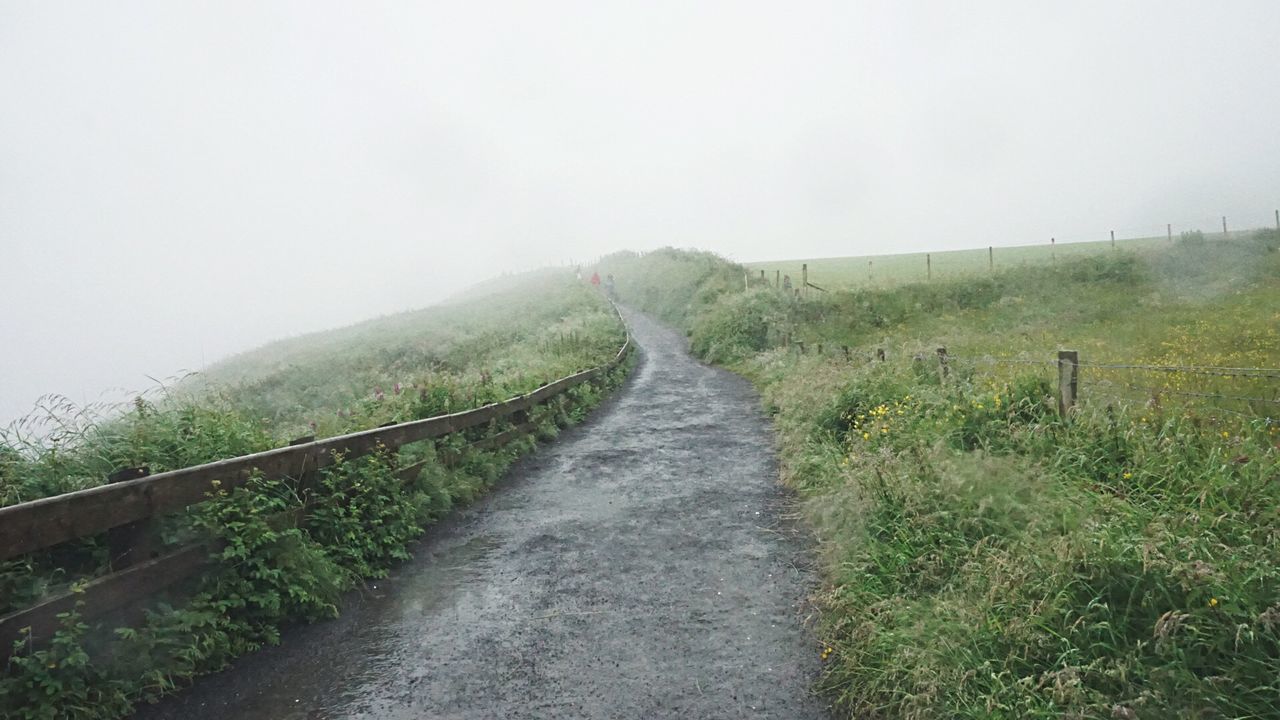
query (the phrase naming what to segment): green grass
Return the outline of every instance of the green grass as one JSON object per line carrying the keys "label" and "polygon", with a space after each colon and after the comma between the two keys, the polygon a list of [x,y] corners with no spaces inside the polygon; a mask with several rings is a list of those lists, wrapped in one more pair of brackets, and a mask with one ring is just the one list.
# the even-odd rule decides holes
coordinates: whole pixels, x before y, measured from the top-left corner
{"label": "green grass", "polygon": [[[931,269],[933,280],[965,279],[989,275],[992,270],[1000,271],[1028,266],[1046,265],[1088,256],[1104,255],[1115,252],[1145,252],[1166,247],[1171,243],[1163,237],[1117,239],[1115,247],[1108,241],[993,247],[989,253],[988,248],[884,255],[793,259],[755,262],[744,265],[758,282],[762,269],[768,283],[776,283],[777,273],[790,276],[795,287],[799,287],[803,265],[807,264],[810,282],[826,290],[865,288],[889,288],[900,284],[927,281]],[[1220,234],[1205,235],[1207,242],[1220,242],[1224,236]],[[1239,239],[1247,237],[1248,232],[1233,232],[1226,238]]]}
{"label": "green grass", "polygon": [[[274,343],[217,364],[205,374],[121,407],[79,408],[56,402],[50,415],[31,419],[0,436],[0,505],[96,486],[117,468],[147,465],[154,473],[280,446],[301,435],[327,436],[466,409],[512,396],[613,358],[626,334],[606,299],[562,271],[550,271],[490,283],[449,304]],[[63,629],[44,647],[21,646],[0,675],[0,716],[7,718],[113,718],[263,645],[278,642],[283,625],[337,615],[342,594],[408,557],[407,544],[440,515],[486,491],[515,458],[534,447],[530,436],[493,451],[470,450],[467,443],[511,427],[510,420],[439,439],[337,463],[309,486],[293,479],[255,478],[245,487],[212,493],[206,502],[158,520],[154,533],[159,547],[217,538],[222,544],[203,573],[149,604],[142,627],[115,628],[108,622],[84,623],[78,611],[63,615]],[[22,608],[101,575],[110,568],[103,537],[92,537],[0,563],[0,614]],[[580,420],[628,371],[624,366],[540,405],[528,413],[537,438],[553,438],[560,428]],[[394,469],[425,460],[419,475],[404,483]]]}
{"label": "green grass", "polygon": [[[779,432],[783,471],[817,537],[825,576],[816,649],[826,665],[821,684],[842,715],[851,718],[1280,718],[1280,454],[1276,404],[1202,398],[1177,392],[1236,393],[1280,400],[1280,380],[1084,368],[1082,404],[1068,421],[1056,415],[1056,375],[1049,365],[996,364],[984,357],[1047,360],[1066,345],[1091,362],[1280,367],[1280,236],[1267,232],[1229,242],[1198,241],[1009,267],[987,274],[788,298],[770,288],[718,283],[681,295],[695,300],[679,314],[653,307],[688,330],[695,353],[745,374],[759,387]],[[657,285],[680,253],[672,252],[656,267],[634,257],[606,259],[605,265],[635,286]],[[943,345],[955,356],[944,383],[934,350]],[[742,268],[726,263],[715,277],[741,277]],[[865,360],[877,347],[887,350],[887,362]]]}

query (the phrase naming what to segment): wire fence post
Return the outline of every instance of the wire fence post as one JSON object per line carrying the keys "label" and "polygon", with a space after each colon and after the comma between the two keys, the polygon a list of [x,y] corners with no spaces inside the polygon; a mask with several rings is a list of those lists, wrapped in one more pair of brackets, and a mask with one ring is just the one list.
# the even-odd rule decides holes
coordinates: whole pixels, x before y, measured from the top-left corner
{"label": "wire fence post", "polygon": [[802,281],[801,285],[802,291],[802,296],[807,298],[808,294],[808,278],[807,263],[802,264]]}
{"label": "wire fence post", "polygon": [[1112,249],[1115,249],[1116,245],[1115,238],[1115,232],[1116,231],[1112,230],[1110,232],[1110,236]]}
{"label": "wire fence post", "polygon": [[1078,390],[1078,351],[1070,350],[1061,350],[1058,354],[1058,403],[1059,415],[1066,419],[1075,406]]}
{"label": "wire fence post", "polygon": [[1051,262],[1056,264],[1056,238],[1051,237]]}
{"label": "wire fence post", "polygon": [[1171,224],[1167,224],[1167,238],[1170,243],[1172,240],[1172,235]]}
{"label": "wire fence post", "polygon": [[1228,235],[1227,219],[1226,216],[1222,216],[1222,221],[1224,237]]}
{"label": "wire fence post", "polygon": [[947,349],[944,347],[937,348],[937,353],[939,364],[940,379],[945,383],[949,377],[949,367]]}
{"label": "wire fence post", "polygon": [[988,251],[989,249],[989,271],[994,271],[993,247],[989,245]]}
{"label": "wire fence post", "polygon": [[927,280],[931,280],[931,255],[926,253],[926,260]]}

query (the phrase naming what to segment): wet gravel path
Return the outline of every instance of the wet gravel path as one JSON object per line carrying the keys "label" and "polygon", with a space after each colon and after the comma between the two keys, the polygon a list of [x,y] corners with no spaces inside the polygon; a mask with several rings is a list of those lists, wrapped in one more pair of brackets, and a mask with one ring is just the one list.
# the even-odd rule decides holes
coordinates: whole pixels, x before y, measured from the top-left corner
{"label": "wet gravel path", "polygon": [[787,500],[778,486],[771,432],[751,385],[728,372],[698,364],[685,353],[685,338],[638,313],[626,313],[641,351],[640,364],[628,382],[584,423],[521,461],[489,496],[431,529],[411,560],[352,600],[339,620],[290,630],[282,645],[243,659],[227,672],[201,679],[190,691],[138,713],[145,720],[384,718],[388,719],[599,718],[819,718],[827,715],[809,690],[818,668],[817,647],[801,626],[803,598],[812,587],[803,543],[783,516]]}

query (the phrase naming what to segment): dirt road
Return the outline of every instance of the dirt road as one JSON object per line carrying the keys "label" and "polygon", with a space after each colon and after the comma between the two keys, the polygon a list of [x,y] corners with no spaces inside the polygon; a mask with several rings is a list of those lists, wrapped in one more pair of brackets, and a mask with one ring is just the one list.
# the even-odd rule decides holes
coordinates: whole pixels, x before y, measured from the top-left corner
{"label": "dirt road", "polygon": [[819,664],[817,647],[801,627],[802,599],[812,587],[802,543],[780,515],[785,511],[768,424],[748,383],[728,372],[703,366],[687,356],[683,337],[637,313],[626,313],[643,355],[632,379],[586,421],[520,462],[490,496],[429,531],[414,559],[352,601],[338,620],[289,631],[282,645],[243,659],[230,671],[201,679],[189,692],[138,713],[147,720],[338,718],[421,719],[578,718],[821,718],[826,712],[809,690]]}

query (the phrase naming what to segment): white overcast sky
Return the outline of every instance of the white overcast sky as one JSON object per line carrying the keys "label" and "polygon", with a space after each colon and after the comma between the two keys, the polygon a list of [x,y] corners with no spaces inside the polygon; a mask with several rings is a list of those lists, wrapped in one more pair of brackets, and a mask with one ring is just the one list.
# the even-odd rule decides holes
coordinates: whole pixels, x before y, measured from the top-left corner
{"label": "white overcast sky", "polygon": [[1114,2],[654,2],[45,2],[0,2],[0,422],[22,414],[46,391],[90,401],[109,386],[134,387],[269,340],[430,303],[486,276],[631,248],[695,245],[744,260],[1006,245],[1162,231],[1165,223],[1212,226],[1222,214],[1237,226],[1270,224],[1280,196],[1280,1]]}

